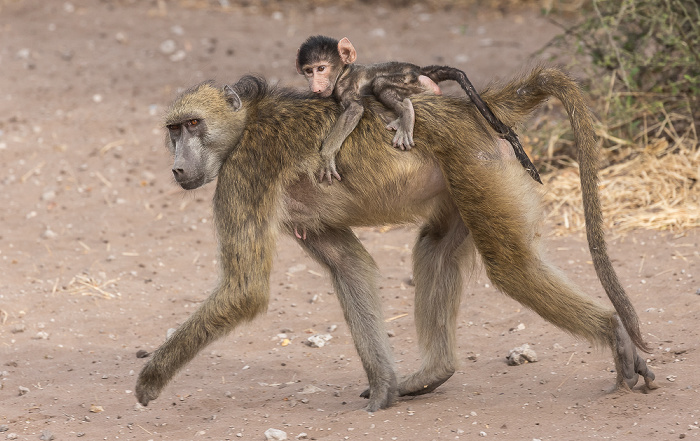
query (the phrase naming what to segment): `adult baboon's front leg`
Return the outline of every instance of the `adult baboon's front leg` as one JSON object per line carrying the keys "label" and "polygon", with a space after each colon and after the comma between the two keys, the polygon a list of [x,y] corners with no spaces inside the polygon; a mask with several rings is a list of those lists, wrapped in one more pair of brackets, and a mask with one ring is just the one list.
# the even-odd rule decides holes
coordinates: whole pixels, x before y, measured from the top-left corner
{"label": "adult baboon's front leg", "polygon": [[320,234],[312,236],[300,242],[314,258],[330,270],[334,286],[358,353],[368,378],[370,388],[369,401],[366,410],[370,412],[389,407],[394,401],[397,395],[397,383],[391,351],[383,319],[381,304],[377,291],[378,271],[375,262],[350,229],[326,229]]}
{"label": "adult baboon's front leg", "polygon": [[240,296],[235,300],[231,287],[223,283],[177,330],[174,334],[161,345],[142,369],[139,375],[135,390],[137,400],[144,406],[159,396],[162,390],[175,374],[208,344],[230,332],[235,326],[243,321],[249,320],[266,310],[268,297],[267,292],[263,290],[261,295]]}
{"label": "adult baboon's front leg", "polygon": [[474,257],[473,242],[466,243],[468,232],[456,209],[452,208],[451,212],[431,221],[422,227],[413,252],[413,272],[415,284],[415,321],[419,346],[423,360],[420,368],[400,382],[399,395],[418,395],[431,392],[451,377],[458,365],[456,353],[456,320],[462,294],[463,275],[469,259]]}
{"label": "adult baboon's front leg", "polygon": [[630,389],[637,385],[639,374],[643,377],[647,388],[651,390],[659,388],[655,381],[655,375],[647,365],[645,361],[638,353],[635,346],[632,341],[618,316],[614,315],[613,326],[615,336],[614,349],[613,348],[617,375],[617,388]]}

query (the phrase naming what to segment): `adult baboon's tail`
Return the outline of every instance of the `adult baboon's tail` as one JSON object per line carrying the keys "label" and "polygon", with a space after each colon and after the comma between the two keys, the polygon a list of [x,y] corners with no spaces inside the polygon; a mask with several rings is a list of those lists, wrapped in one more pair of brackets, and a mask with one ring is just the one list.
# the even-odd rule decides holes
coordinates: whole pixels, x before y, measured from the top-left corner
{"label": "adult baboon's tail", "polygon": [[577,147],[584,210],[588,243],[596,272],[608,296],[636,347],[648,352],[649,348],[641,336],[638,317],[614,270],[607,252],[603,228],[603,221],[598,189],[598,169],[599,147],[594,131],[591,113],[586,104],[580,88],[572,78],[559,69],[539,67],[520,81],[512,81],[503,88],[495,88],[482,92],[482,96],[487,102],[492,103],[491,108],[502,121],[509,126],[518,124],[543,101],[552,96],[559,99],[567,111]]}

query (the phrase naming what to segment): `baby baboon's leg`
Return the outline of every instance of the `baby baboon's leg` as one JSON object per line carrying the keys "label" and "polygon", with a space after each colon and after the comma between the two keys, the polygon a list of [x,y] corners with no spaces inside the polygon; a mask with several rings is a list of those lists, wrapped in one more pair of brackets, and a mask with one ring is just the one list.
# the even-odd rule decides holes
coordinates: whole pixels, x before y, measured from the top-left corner
{"label": "baby baboon's leg", "polygon": [[[413,137],[413,132],[415,121],[415,113],[411,100],[401,93],[400,87],[403,83],[404,75],[377,77],[373,84],[373,92],[379,101],[389,108],[395,111],[398,115],[397,119],[389,123],[385,128],[396,131],[393,141],[393,146],[404,150],[410,150],[414,144]],[[421,87],[416,78],[415,83],[417,87]]]}
{"label": "baby baboon's leg", "polygon": [[322,234],[308,236],[307,240],[300,242],[314,258],[330,270],[334,286],[357,350],[367,375],[369,383],[369,402],[365,410],[370,412],[389,407],[394,401],[397,395],[397,381],[394,369],[393,359],[383,319],[381,304],[377,291],[378,270],[375,262],[354,234],[348,227],[341,229],[325,229]]}
{"label": "baby baboon's leg", "polygon": [[468,261],[473,259],[474,253],[473,243],[468,238],[468,231],[455,207],[451,205],[450,211],[441,217],[433,219],[422,228],[413,251],[413,272],[415,284],[415,321],[419,346],[423,359],[422,365],[418,370],[401,381],[399,387],[399,395],[418,395],[431,392],[452,376],[458,365],[456,353],[456,320],[462,294],[463,278]]}

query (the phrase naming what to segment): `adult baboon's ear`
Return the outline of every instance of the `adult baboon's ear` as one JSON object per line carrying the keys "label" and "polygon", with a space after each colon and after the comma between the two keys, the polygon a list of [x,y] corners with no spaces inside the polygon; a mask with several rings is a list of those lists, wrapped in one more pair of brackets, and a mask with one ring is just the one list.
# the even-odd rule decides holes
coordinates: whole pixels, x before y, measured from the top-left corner
{"label": "adult baboon's ear", "polygon": [[239,95],[228,85],[225,85],[223,89],[227,102],[230,104],[234,111],[237,111],[241,109],[242,105]]}

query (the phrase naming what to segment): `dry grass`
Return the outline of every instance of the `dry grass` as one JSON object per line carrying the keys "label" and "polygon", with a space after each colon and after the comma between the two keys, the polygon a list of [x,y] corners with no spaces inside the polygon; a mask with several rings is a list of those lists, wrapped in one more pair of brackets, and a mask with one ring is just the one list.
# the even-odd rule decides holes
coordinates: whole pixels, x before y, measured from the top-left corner
{"label": "dry grass", "polygon": [[[682,114],[667,113],[661,108],[659,122],[651,127],[645,127],[641,130],[637,140],[627,141],[611,136],[607,127],[599,124],[597,131],[600,138],[617,143],[613,147],[604,149],[603,163],[613,163],[600,171],[600,194],[607,229],[614,234],[623,234],[635,229],[651,229],[681,233],[689,229],[700,227],[700,151],[694,121]],[[583,231],[584,223],[578,168],[575,163],[570,167],[558,170],[546,176],[545,181],[548,188],[545,199],[549,212],[548,218],[555,226],[555,234],[559,235],[574,231]],[[678,133],[675,127],[685,127],[684,133]]]}
{"label": "dry grass", "polygon": [[108,290],[113,288],[118,279],[107,280],[103,280],[84,274],[74,276],[69,283],[63,288],[65,292],[73,295],[88,296],[109,300],[119,298],[122,294],[109,292]]}

